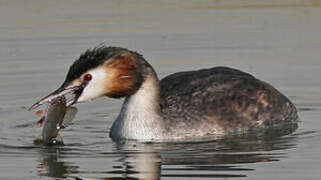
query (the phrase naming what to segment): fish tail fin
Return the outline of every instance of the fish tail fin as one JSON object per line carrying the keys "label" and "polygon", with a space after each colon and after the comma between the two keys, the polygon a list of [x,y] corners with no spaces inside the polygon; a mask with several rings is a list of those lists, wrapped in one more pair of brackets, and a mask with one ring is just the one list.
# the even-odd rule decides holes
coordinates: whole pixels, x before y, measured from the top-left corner
{"label": "fish tail fin", "polygon": [[74,119],[78,111],[79,110],[75,107],[67,107],[67,108],[64,118],[62,122],[62,124],[67,125],[67,124],[71,124],[73,119]]}

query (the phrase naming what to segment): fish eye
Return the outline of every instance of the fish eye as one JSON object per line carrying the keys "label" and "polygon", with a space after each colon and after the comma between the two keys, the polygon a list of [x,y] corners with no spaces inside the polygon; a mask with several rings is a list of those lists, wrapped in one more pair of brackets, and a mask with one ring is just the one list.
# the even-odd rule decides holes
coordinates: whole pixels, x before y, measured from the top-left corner
{"label": "fish eye", "polygon": [[83,78],[84,81],[87,82],[91,81],[92,79],[92,75],[90,74],[85,74]]}

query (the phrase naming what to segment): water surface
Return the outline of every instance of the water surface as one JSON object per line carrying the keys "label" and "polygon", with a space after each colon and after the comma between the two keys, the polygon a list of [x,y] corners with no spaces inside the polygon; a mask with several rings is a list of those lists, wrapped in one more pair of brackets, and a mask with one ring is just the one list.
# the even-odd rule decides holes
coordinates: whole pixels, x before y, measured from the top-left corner
{"label": "water surface", "polygon": [[[0,179],[61,179],[90,178],[123,179],[277,179],[320,179],[321,133],[321,35],[321,1],[312,0],[256,1],[252,0],[212,1],[163,1],[159,2],[141,1],[84,1],[80,0],[64,1],[34,0],[28,1],[0,1],[0,168]],[[69,66],[84,50],[102,43],[107,45],[120,46],[140,52],[155,68],[160,77],[179,71],[218,66],[228,66],[244,70],[271,84],[289,97],[299,109],[300,116],[299,129],[285,136],[256,136],[236,137],[208,142],[148,144],[133,142],[124,144],[112,142],[108,135],[111,126],[120,109],[122,101],[104,98],[89,103],[77,105],[79,111],[73,124],[63,131],[65,147],[45,147],[33,145],[33,139],[40,134],[41,129],[36,126],[37,117],[26,111],[27,107],[59,86],[63,81]]]}

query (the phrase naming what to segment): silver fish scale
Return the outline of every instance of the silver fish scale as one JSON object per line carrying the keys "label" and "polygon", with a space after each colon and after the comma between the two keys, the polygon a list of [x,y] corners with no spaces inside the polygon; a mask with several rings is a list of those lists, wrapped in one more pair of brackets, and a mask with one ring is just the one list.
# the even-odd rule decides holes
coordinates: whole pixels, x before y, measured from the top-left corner
{"label": "silver fish scale", "polygon": [[57,137],[62,123],[67,109],[66,104],[66,100],[64,96],[60,96],[52,100],[52,102],[48,105],[45,120],[43,125],[42,134],[42,141],[45,143],[53,143]]}

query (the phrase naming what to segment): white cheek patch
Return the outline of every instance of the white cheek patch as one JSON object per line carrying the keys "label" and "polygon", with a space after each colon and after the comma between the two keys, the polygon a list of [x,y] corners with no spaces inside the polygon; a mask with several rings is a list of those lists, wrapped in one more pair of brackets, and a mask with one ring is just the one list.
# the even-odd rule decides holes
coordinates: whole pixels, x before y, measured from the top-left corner
{"label": "white cheek patch", "polygon": [[86,74],[88,73],[92,75],[92,79],[87,85],[84,89],[81,95],[78,100],[78,102],[90,101],[91,100],[99,97],[104,95],[105,93],[105,89],[106,73],[104,69],[102,68],[98,68],[88,71]]}

